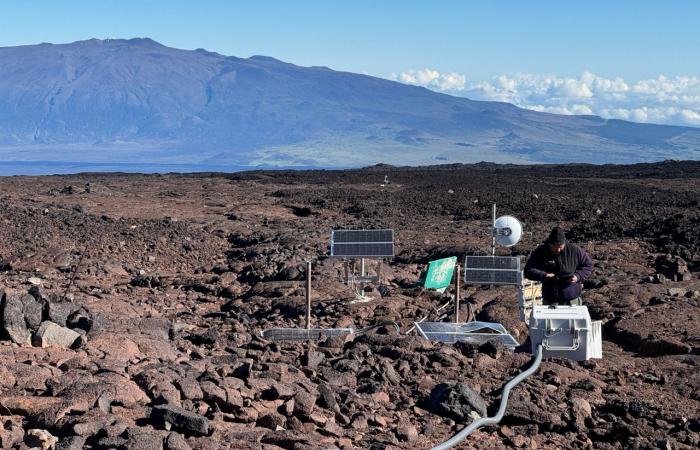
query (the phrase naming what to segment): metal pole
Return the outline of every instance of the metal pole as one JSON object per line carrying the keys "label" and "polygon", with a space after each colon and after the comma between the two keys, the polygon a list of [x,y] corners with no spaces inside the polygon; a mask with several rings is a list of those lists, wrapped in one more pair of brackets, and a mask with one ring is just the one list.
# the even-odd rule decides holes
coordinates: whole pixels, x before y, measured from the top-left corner
{"label": "metal pole", "polygon": [[364,289],[366,284],[364,279],[366,274],[365,271],[365,259],[361,257],[361,280],[359,285],[361,294],[360,293],[360,298],[364,298]]}
{"label": "metal pole", "polygon": [[307,274],[306,281],[306,329],[311,329],[311,269],[312,265],[311,261],[307,261],[306,276]]}
{"label": "metal pole", "polygon": [[492,256],[495,256],[496,240],[495,230],[496,220],[496,203],[493,204],[492,213]]}
{"label": "metal pole", "polygon": [[454,322],[459,323],[460,298],[461,296],[461,267],[458,263],[456,267],[455,291],[455,303]]}

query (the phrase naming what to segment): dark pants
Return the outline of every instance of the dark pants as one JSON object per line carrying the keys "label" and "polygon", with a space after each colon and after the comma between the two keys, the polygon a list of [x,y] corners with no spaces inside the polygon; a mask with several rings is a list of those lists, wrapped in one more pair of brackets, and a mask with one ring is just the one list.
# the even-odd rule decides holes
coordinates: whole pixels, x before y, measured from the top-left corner
{"label": "dark pants", "polygon": [[554,304],[565,305],[574,305],[574,302],[578,302],[577,305],[581,305],[581,299],[582,287],[581,283],[549,283],[545,282],[542,289],[543,299],[543,305],[550,305]]}

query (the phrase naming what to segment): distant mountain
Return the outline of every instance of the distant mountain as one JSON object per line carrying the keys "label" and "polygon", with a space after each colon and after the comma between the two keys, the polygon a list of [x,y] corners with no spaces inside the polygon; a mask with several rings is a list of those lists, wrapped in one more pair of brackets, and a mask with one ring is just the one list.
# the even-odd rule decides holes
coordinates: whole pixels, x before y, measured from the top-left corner
{"label": "distant mountain", "polygon": [[301,67],[264,56],[243,59],[200,50],[189,51],[170,48],[149,39],[111,40],[94,39],[67,44],[47,44],[0,48],[0,161],[53,161],[223,165],[352,166],[385,163],[407,165],[485,161],[522,163],[537,162],[560,162],[625,163],[671,159],[700,159],[700,129],[635,123],[590,116],[564,116],[528,111],[505,103],[472,101],[365,75],[334,71],[324,67]]}

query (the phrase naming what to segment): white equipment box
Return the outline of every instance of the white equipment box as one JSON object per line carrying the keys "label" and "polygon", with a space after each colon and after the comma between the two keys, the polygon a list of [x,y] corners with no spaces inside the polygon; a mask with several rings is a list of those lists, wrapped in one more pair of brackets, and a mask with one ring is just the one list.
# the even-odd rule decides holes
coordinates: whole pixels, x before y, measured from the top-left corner
{"label": "white equipment box", "polygon": [[530,322],[530,337],[533,354],[538,344],[542,344],[544,357],[552,357],[570,359],[578,361],[582,361],[594,358],[602,358],[602,346],[601,321],[592,321],[586,306],[559,306],[555,307],[545,306],[533,306]]}

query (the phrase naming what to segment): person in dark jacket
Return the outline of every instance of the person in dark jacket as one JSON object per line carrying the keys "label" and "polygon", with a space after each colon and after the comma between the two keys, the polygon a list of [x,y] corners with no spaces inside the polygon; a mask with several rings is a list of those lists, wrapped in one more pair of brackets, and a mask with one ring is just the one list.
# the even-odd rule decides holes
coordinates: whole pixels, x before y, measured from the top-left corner
{"label": "person in dark jacket", "polygon": [[554,227],[547,240],[533,251],[526,263],[524,270],[524,276],[528,279],[542,282],[542,288],[543,304],[548,305],[556,304],[563,305],[581,305],[582,282],[591,276],[593,268],[593,261],[584,249],[567,241],[563,230],[559,227]]}

